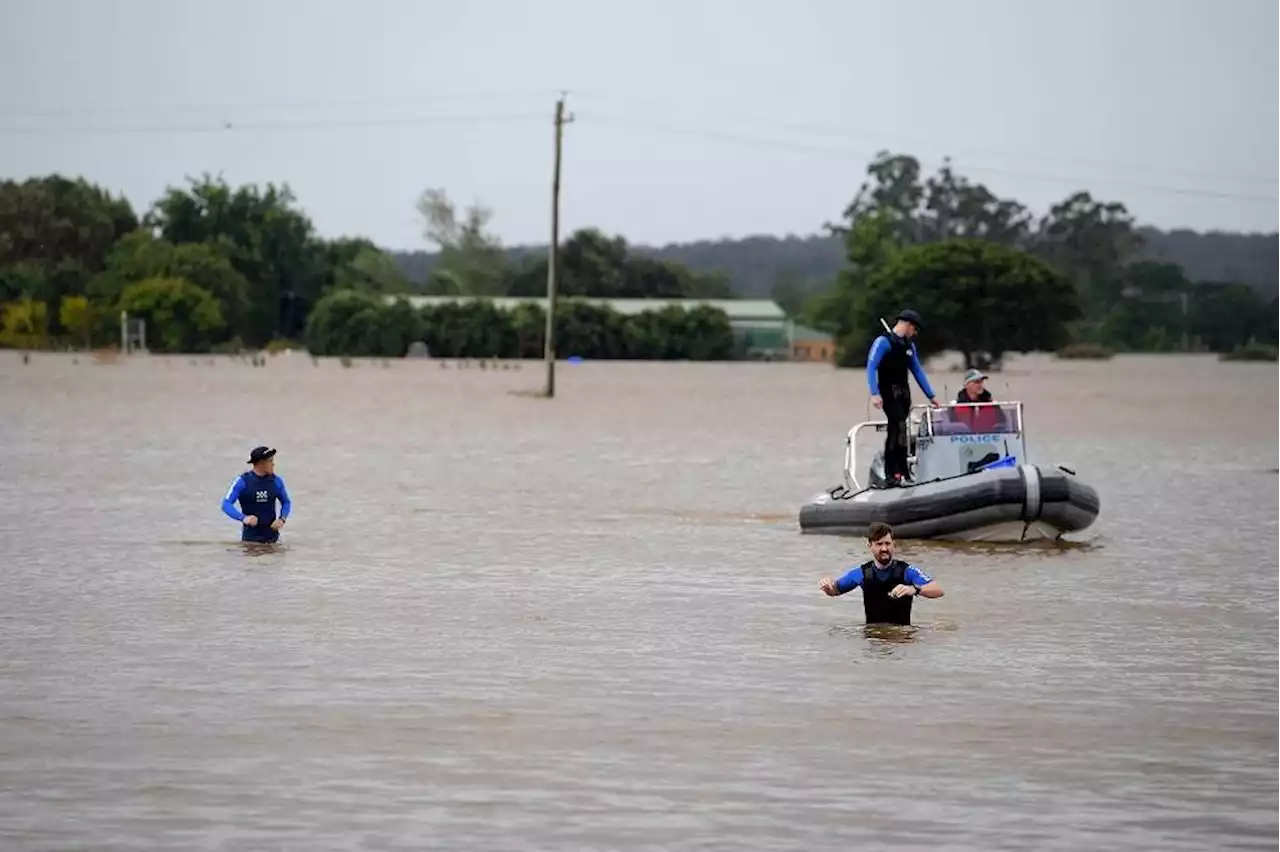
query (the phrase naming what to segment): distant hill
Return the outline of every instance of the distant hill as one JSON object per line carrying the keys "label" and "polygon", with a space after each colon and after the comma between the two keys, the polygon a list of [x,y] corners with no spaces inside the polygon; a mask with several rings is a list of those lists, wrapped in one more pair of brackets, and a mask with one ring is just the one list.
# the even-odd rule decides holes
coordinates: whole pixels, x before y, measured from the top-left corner
{"label": "distant hill", "polygon": [[1137,229],[1147,243],[1147,256],[1179,264],[1190,280],[1247,284],[1268,297],[1275,296],[1280,288],[1280,234],[1250,234],[1212,231],[1204,233],[1187,230],[1162,231],[1145,227]]}
{"label": "distant hill", "polygon": [[[634,252],[678,263],[696,272],[726,274],[736,296],[752,298],[769,297],[777,284],[808,290],[820,289],[832,282],[844,264],[844,248],[841,238],[817,235],[805,237],[754,236],[741,239],[707,240],[656,247],[633,245]],[[1203,233],[1187,230],[1163,231],[1145,226],[1138,229],[1146,241],[1145,256],[1180,264],[1192,281],[1234,282],[1250,285],[1269,298],[1280,292],[1280,234]],[[425,252],[391,252],[400,270],[414,283],[426,282],[437,255]],[[546,246],[524,246],[507,249],[508,258],[517,263],[527,256],[545,253]]]}

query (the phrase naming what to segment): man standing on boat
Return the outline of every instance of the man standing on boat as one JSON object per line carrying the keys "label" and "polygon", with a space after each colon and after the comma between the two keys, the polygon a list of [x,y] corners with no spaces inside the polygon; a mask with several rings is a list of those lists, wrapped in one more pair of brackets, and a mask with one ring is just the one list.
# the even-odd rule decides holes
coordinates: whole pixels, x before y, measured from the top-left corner
{"label": "man standing on boat", "polygon": [[898,314],[892,329],[886,328],[887,333],[876,338],[869,351],[867,366],[867,378],[873,405],[883,410],[888,422],[884,453],[885,482],[890,486],[905,484],[909,476],[908,453],[908,424],[911,402],[908,373],[913,375],[920,388],[936,408],[939,404],[921,365],[913,340],[923,326],[919,313],[907,308]]}
{"label": "man standing on boat", "polygon": [[[258,543],[275,543],[279,538],[279,533],[291,512],[291,500],[282,478],[274,473],[275,449],[260,445],[251,451],[248,462],[253,467],[236,478],[223,498],[221,506],[223,513],[242,524],[242,541]],[[277,500],[280,505],[279,515],[276,510]]]}
{"label": "man standing on boat", "polygon": [[894,543],[891,526],[877,521],[869,526],[868,543],[872,559],[852,569],[835,581],[828,576],[821,580],[820,587],[829,597],[842,595],[858,587],[862,588],[865,617],[868,625],[879,624],[910,625],[912,599],[916,597],[941,598],[944,593],[936,581],[919,568],[894,558]]}

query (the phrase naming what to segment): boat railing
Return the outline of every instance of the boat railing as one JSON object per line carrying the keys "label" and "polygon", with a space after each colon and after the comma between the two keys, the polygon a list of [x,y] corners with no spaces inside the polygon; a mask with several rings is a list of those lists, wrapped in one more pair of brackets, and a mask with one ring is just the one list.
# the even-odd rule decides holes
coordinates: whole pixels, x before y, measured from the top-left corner
{"label": "boat railing", "polygon": [[[959,423],[950,413],[957,410],[995,407],[1004,413],[1013,412],[1013,424],[997,430],[994,434],[1005,433],[1017,435],[1025,445],[1023,406],[1022,401],[996,401],[976,403],[954,403],[942,404],[937,407],[927,404],[914,405],[909,414],[908,426],[910,434],[928,438],[951,433],[954,426],[959,425],[969,431],[967,424]],[[857,439],[860,433],[868,429],[878,433],[887,431],[887,420],[867,420],[856,425],[847,432],[843,475],[845,486],[851,493],[863,490],[857,475],[858,466]],[[945,412],[947,419],[940,419]]]}
{"label": "boat railing", "polygon": [[844,460],[844,479],[846,488],[852,493],[863,490],[857,478],[857,436],[863,430],[869,428],[876,432],[885,432],[887,428],[887,421],[864,421],[851,428],[847,433]]}

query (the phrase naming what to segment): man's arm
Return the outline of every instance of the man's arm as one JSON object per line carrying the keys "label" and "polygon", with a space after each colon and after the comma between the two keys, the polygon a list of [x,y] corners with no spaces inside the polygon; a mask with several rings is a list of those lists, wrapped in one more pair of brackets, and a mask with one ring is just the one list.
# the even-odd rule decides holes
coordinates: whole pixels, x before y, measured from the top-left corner
{"label": "man's arm", "polygon": [[846,593],[861,585],[863,577],[861,565],[853,568],[837,580],[833,581],[828,577],[823,579],[820,586],[829,596],[838,596]]}
{"label": "man's arm", "polygon": [[905,579],[918,589],[917,595],[929,598],[937,598],[942,597],[944,593],[941,587],[924,571],[914,566],[908,566],[905,572]]}
{"label": "man's arm", "polygon": [[910,359],[910,369],[920,387],[928,399],[933,400],[935,395],[921,364],[915,347],[913,346],[911,350]]}
{"label": "man's arm", "polygon": [[242,523],[244,519],[244,515],[240,510],[236,504],[240,496],[243,489],[243,477],[237,477],[233,482],[223,499],[221,505],[222,512],[232,519]]}
{"label": "man's arm", "polygon": [[844,594],[860,586],[863,579],[863,571],[861,566],[855,566],[836,581],[836,589],[839,594]]}
{"label": "man's arm", "polygon": [[869,390],[872,396],[880,396],[880,391],[878,385],[878,365],[891,346],[888,339],[883,335],[876,338],[869,350],[867,365],[867,378]]}
{"label": "man's arm", "polygon": [[292,503],[283,479],[277,475],[276,478],[279,489],[279,497],[281,508],[279,517],[283,520],[287,520],[291,512]]}

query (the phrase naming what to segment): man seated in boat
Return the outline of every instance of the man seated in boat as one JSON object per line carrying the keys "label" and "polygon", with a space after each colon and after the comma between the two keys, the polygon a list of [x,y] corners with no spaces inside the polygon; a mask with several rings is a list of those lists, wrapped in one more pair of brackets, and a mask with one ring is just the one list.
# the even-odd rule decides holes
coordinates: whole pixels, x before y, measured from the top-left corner
{"label": "man seated in boat", "polygon": [[950,409],[953,422],[965,424],[974,433],[989,433],[1010,431],[1007,417],[1002,408],[994,402],[992,395],[985,387],[984,383],[988,376],[979,370],[971,369],[965,374],[963,386],[956,399],[957,404],[966,404],[966,407]]}

